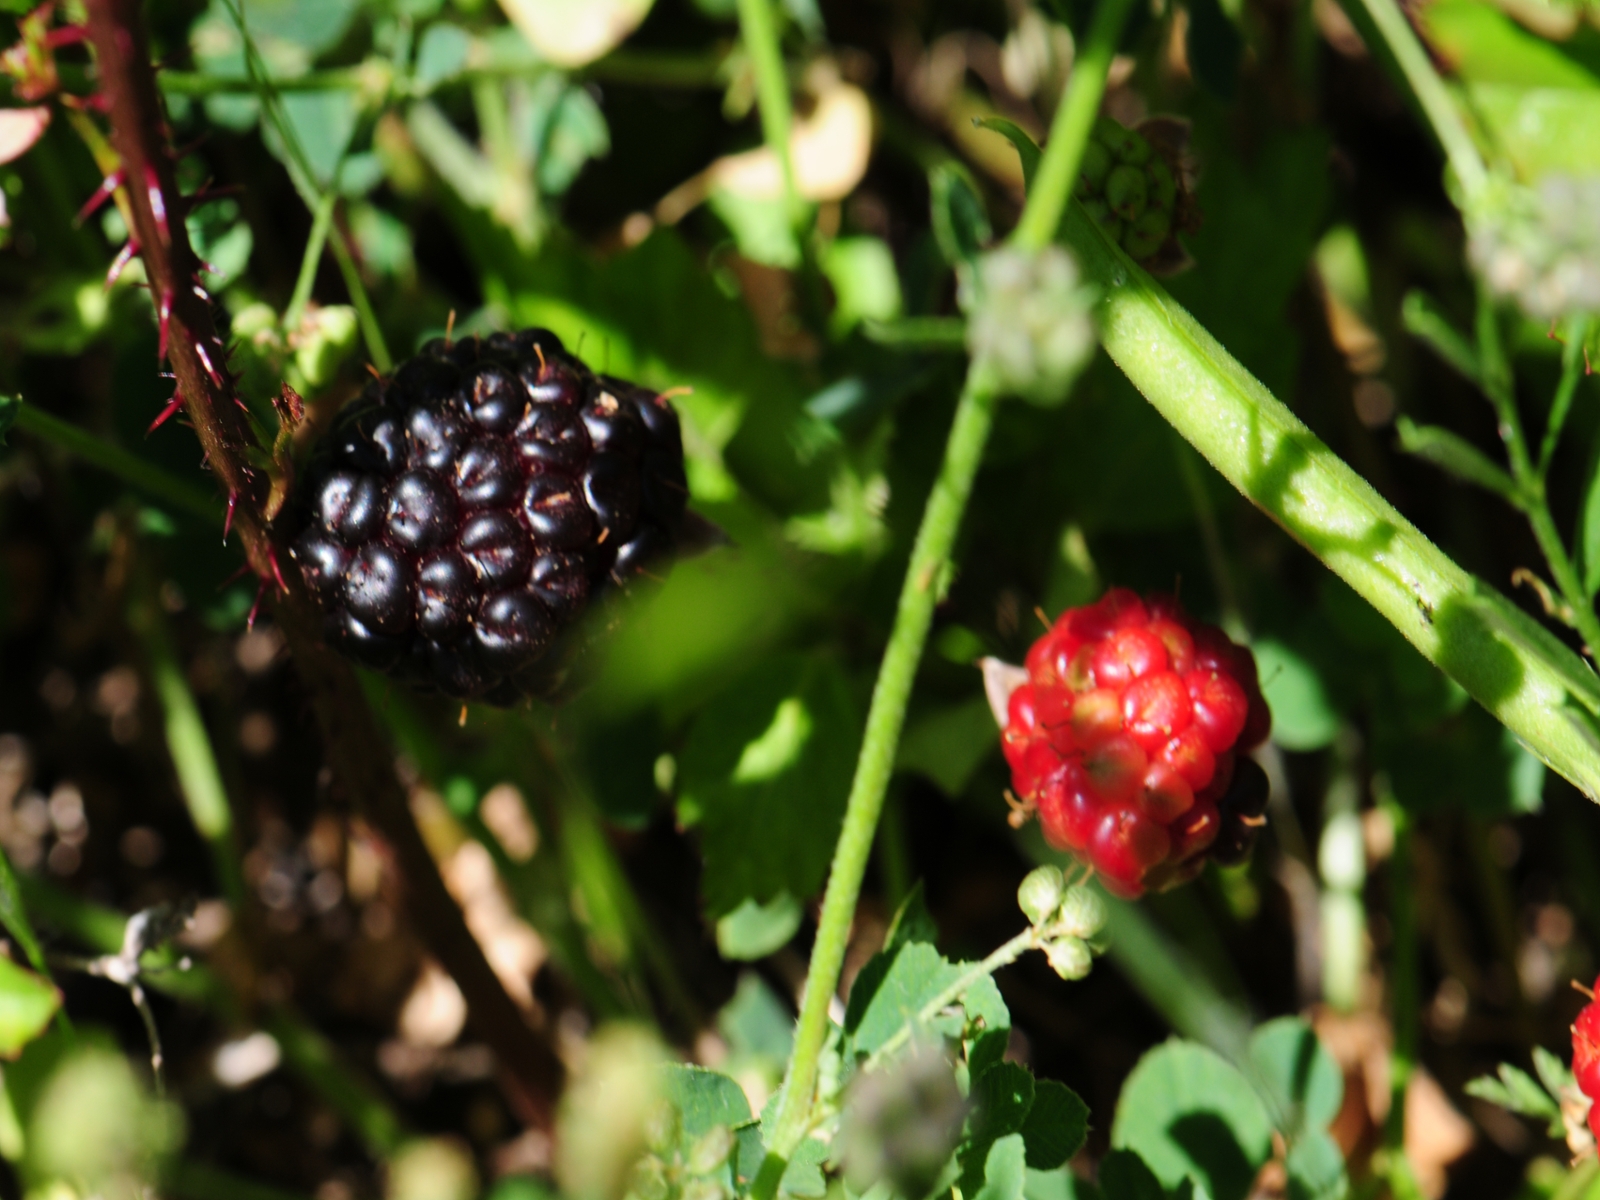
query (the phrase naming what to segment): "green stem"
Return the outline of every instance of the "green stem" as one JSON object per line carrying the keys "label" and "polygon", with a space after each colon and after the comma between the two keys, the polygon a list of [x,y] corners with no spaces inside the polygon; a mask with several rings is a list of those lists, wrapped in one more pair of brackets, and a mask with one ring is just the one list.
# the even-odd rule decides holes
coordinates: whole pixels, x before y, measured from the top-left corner
{"label": "green stem", "polygon": [[1064,225],[1065,235],[1087,278],[1100,289],[1099,319],[1102,345],[1139,391],[1222,475],[1383,614],[1425,657],[1450,675],[1547,763],[1592,797],[1600,796],[1600,683],[1593,671],[1539,623],[1444,555],[1274,397],[1153,280],[1104,239],[1081,206],[1074,204]]}
{"label": "green stem", "polygon": [[930,1000],[875,1051],[861,1068],[862,1073],[878,1068],[910,1039],[918,1028],[925,1025],[947,1007],[961,999],[968,990],[1003,967],[1009,965],[1031,950],[1043,948],[1046,934],[1041,929],[1031,926],[999,947],[984,959],[976,963]]}
{"label": "green stem", "polygon": [[244,909],[245,891],[229,802],[205,724],[178,658],[154,585],[143,564],[135,564],[134,592],[129,606],[129,619],[145,650],[152,684],[162,707],[167,744],[192,821],[209,845],[220,890],[237,917]]}
{"label": "green stem", "polygon": [[1477,328],[1480,371],[1484,389],[1496,411],[1498,427],[1518,490],[1516,502],[1526,516],[1566,606],[1560,615],[1579,635],[1592,656],[1600,652],[1600,622],[1583,587],[1549,507],[1543,474],[1532,462],[1517,405],[1512,370],[1504,350],[1496,311],[1486,289],[1479,289]]}
{"label": "green stem", "polygon": [[1050,135],[1031,186],[1023,213],[1010,238],[1017,246],[1038,249],[1054,241],[1076,181],[1083,152],[1103,95],[1110,64],[1126,18],[1133,6],[1133,0],[1106,0],[1097,6],[1086,41],[1074,65],[1068,89],[1053,119]]}
{"label": "green stem", "polygon": [[1390,1107],[1384,1124],[1385,1171],[1397,1200],[1420,1200],[1420,1191],[1405,1155],[1404,1135],[1407,1090],[1415,1065],[1419,1024],[1418,1007],[1418,944],[1411,846],[1412,831],[1409,812],[1391,795],[1384,798],[1383,806],[1393,824],[1395,840],[1389,866],[1389,879],[1393,951],[1390,974],[1390,1010],[1394,1036],[1390,1074]]}
{"label": "green stem", "polygon": [[1476,196],[1487,181],[1488,174],[1482,159],[1463,122],[1454,101],[1434,68],[1424,48],[1395,0],[1360,0],[1383,38],[1433,129],[1468,200]]}
{"label": "green stem", "polygon": [[783,184],[785,204],[792,225],[798,230],[801,216],[801,206],[790,146],[792,114],[788,80],[770,0],[737,0],[742,37],[755,74],[759,109],[765,143],[778,158]]}
{"label": "green stem", "polygon": [[361,279],[343,231],[335,223],[330,232],[330,243],[353,306],[356,310],[369,358],[380,373],[387,373],[393,368],[393,359],[388,349],[368,294]]}
{"label": "green stem", "polygon": [[[863,740],[819,920],[800,1009],[793,1052],[779,1098],[769,1154],[753,1186],[753,1200],[772,1200],[782,1176],[783,1165],[805,1135],[814,1098],[820,1057],[827,1035],[829,1006],[837,990],[850,929],[904,723],[907,702],[937,602],[947,584],[954,542],[989,433],[998,397],[988,381],[969,371],[951,428],[941,469],[927,503],[902,587],[896,617],[874,689]],[[1024,247],[1040,248],[1053,236],[1104,88],[1105,74],[1080,65],[1109,60],[1131,0],[1108,0],[1116,21],[1097,16],[1055,119],[1038,173],[1064,176],[1069,187],[1039,192],[1037,180],[1014,238]],[[760,5],[766,0],[741,0],[741,11]]]}
{"label": "green stem", "polygon": [[837,987],[849,933],[905,717],[906,706],[935,608],[947,581],[955,538],[991,426],[997,396],[969,376],[955,415],[941,471],[927,504],[900,595],[897,614],[874,690],[864,737],[822,908],[803,995],[794,1049],[780,1101],[769,1151],[786,1160],[804,1135],[816,1085],[819,1056],[826,1040],[828,1007]]}
{"label": "green stem", "polygon": [[222,508],[216,498],[157,467],[143,459],[46,412],[35,405],[23,401],[17,411],[16,426],[119,478],[176,508],[211,522],[217,521],[222,515]]}
{"label": "green stem", "polygon": [[1541,480],[1546,477],[1579,384],[1587,371],[1584,353],[1585,341],[1588,335],[1590,322],[1587,316],[1573,318],[1567,329],[1562,352],[1562,375],[1553,400],[1539,458],[1538,473]]}
{"label": "green stem", "polygon": [[337,191],[331,187],[319,198],[314,210],[312,227],[303,252],[302,261],[290,302],[284,312],[283,327],[287,332],[298,329],[305,307],[310,300],[316,274],[328,236],[337,199]]}

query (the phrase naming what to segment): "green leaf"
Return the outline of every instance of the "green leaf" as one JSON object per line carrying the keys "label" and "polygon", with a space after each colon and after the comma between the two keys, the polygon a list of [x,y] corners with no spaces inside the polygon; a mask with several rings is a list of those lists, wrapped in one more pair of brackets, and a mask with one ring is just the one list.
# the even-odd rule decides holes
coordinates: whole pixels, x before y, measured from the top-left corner
{"label": "green leaf", "polygon": [[947,263],[954,267],[973,264],[980,250],[992,240],[992,228],[979,193],[964,168],[950,162],[943,162],[929,172],[931,220],[936,240]]}
{"label": "green leaf", "polygon": [[947,797],[955,798],[964,793],[973,775],[989,755],[997,750],[999,742],[993,716],[983,695],[979,694],[967,701],[926,712],[909,721],[897,754],[897,767],[927,776]]}
{"label": "green leaf", "polygon": [[1243,48],[1243,40],[1233,23],[1216,0],[1187,0],[1189,19],[1186,40],[1187,55],[1196,77],[1204,86],[1224,100],[1232,99],[1237,88],[1238,68]]}
{"label": "green leaf", "polygon": [[1298,1017],[1283,1017],[1264,1024],[1252,1035],[1248,1055],[1277,1112],[1278,1129],[1292,1139],[1303,1133],[1325,1129],[1339,1111],[1343,1097],[1343,1073],[1307,1023]]}
{"label": "green leaf", "polygon": [[907,943],[920,942],[936,945],[938,938],[938,928],[927,908],[922,880],[917,880],[897,910],[885,938],[885,953],[891,954]]}
{"label": "green leaf", "polygon": [[795,1018],[793,1013],[777,996],[759,974],[748,971],[741,975],[733,997],[717,1014],[716,1024],[733,1057],[761,1057],[780,1064],[786,1061],[792,1048]]}
{"label": "green leaf", "polygon": [[958,968],[943,958],[933,946],[923,943],[908,943],[892,954],[875,956],[858,975],[847,1004],[844,1028],[853,1038],[853,1050],[858,1055],[870,1055],[916,1016],[923,1007],[959,977]]}
{"label": "green leaf", "polygon": [[1021,1135],[1013,1134],[996,1141],[989,1149],[984,1163],[982,1187],[973,1194],[973,1200],[1022,1200],[1026,1175],[1025,1148]]}
{"label": "green leaf", "polygon": [[1013,122],[1000,117],[984,117],[976,120],[978,126],[998,133],[1007,138],[1017,150],[1024,176],[1025,188],[1030,189],[1042,155],[1041,149],[1028,134]]}
{"label": "green leaf", "polygon": [[830,327],[835,336],[841,336],[863,321],[890,321],[901,316],[903,302],[897,270],[891,248],[880,237],[837,237],[822,255],[820,265],[834,293],[835,305],[830,318]]}
{"label": "green leaf", "polygon": [[[355,94],[344,90],[284,92],[280,99],[287,134],[298,144],[316,185],[325,188],[331,185],[333,178],[351,143],[359,117]],[[292,158],[276,124],[270,121],[263,123],[263,139],[270,150],[287,165]]]}
{"label": "green leaf", "polygon": [[1024,1187],[1024,1200],[1103,1200],[1101,1189],[1092,1181],[1078,1177],[1069,1167],[1064,1167],[1046,1172],[1029,1168]]}
{"label": "green leaf", "polygon": [[716,1126],[735,1128],[750,1123],[752,1116],[745,1094],[737,1082],[726,1076],[702,1067],[683,1064],[668,1064],[663,1071],[662,1095],[678,1110],[681,1126],[680,1144],[687,1146]]}
{"label": "green leaf", "polygon": [[0,957],[0,1057],[13,1058],[30,1042],[44,1032],[61,1004],[61,993],[48,980],[13,963],[8,959]]}
{"label": "green leaf", "polygon": [[472,42],[470,33],[456,25],[445,22],[434,22],[425,31],[418,46],[413,69],[413,80],[417,88],[424,94],[459,73],[466,65]]}
{"label": "green leaf", "polygon": [[0,446],[5,446],[7,436],[16,423],[22,402],[19,397],[0,394]]}
{"label": "green leaf", "polygon": [[1253,641],[1251,648],[1257,661],[1262,690],[1272,714],[1272,738],[1284,749],[1301,752],[1321,749],[1331,744],[1340,729],[1341,718],[1331,701],[1317,671],[1307,660],[1281,641],[1265,638]]}
{"label": "green leaf", "polygon": [[1161,1183],[1137,1153],[1126,1149],[1118,1149],[1107,1154],[1101,1161],[1099,1173],[1099,1184],[1105,1200],[1166,1200]]}
{"label": "green leaf", "polygon": [[1558,1096],[1575,1085],[1574,1076],[1569,1066],[1559,1057],[1544,1047],[1535,1045],[1532,1051],[1532,1057],[1538,1077],[1552,1096]]}
{"label": "green leaf", "polygon": [[1418,425],[1402,415],[1396,423],[1400,447],[1403,451],[1430,462],[1465,482],[1475,484],[1499,495],[1509,503],[1517,504],[1520,492],[1510,474],[1461,437],[1441,427]]}
{"label": "green leaf", "polygon": [[968,1079],[980,1079],[989,1069],[1002,1062],[1009,1043],[1009,1029],[985,1029],[970,1039],[967,1050]]}
{"label": "green leaf", "polygon": [[829,1145],[814,1138],[806,1138],[790,1157],[779,1184],[779,1195],[791,1195],[803,1197],[821,1197],[827,1193],[827,1181],[822,1170],[829,1153]]}
{"label": "green leaf", "polygon": [[[39,974],[49,978],[49,973],[42,950],[25,909],[16,877],[4,851],[0,849],[0,923],[23,950],[29,962]],[[4,410],[0,409],[0,419]]]}
{"label": "green leaf", "polygon": [[724,958],[736,961],[754,961],[765,957],[788,943],[800,926],[803,915],[800,903],[784,891],[763,905],[747,898],[731,912],[716,921],[716,937],[719,954]]}
{"label": "green leaf", "polygon": [[1448,365],[1464,378],[1476,384],[1480,376],[1477,350],[1469,339],[1457,330],[1449,318],[1431,297],[1425,293],[1414,290],[1406,293],[1402,303],[1402,322],[1406,330],[1425,344]]}
{"label": "green leaf", "polygon": [[1123,1086],[1112,1131],[1112,1145],[1120,1149],[1134,1149],[1167,1188],[1176,1187],[1185,1177],[1194,1176],[1214,1200],[1244,1200],[1259,1169],[1271,1155],[1272,1122],[1256,1092],[1239,1070],[1213,1051],[1192,1043],[1172,1040],[1145,1054]]}
{"label": "green leaf", "polygon": [[1286,1159],[1289,1200],[1342,1200],[1350,1188],[1344,1157],[1338,1145],[1326,1131],[1315,1130],[1295,1140],[1289,1149]]}
{"label": "green leaf", "polygon": [[1513,733],[1497,725],[1474,705],[1433,728],[1404,738],[1386,737],[1375,741],[1373,758],[1388,772],[1398,798],[1414,813],[1452,808],[1491,818],[1539,812],[1546,769]]}
{"label": "green leaf", "polygon": [[1590,174],[1600,157],[1600,90],[1593,88],[1524,87],[1519,85],[1481,83],[1468,87],[1474,111],[1497,136],[1496,142],[1523,180],[1532,181],[1547,173]]}
{"label": "green leaf", "polygon": [[1496,5],[1477,0],[1436,0],[1420,16],[1420,22],[1435,50],[1449,62],[1454,76],[1469,83],[1496,83],[1557,88],[1591,89],[1600,84],[1593,72],[1563,52],[1561,47],[1526,30]]}
{"label": "green leaf", "polygon": [[701,827],[705,867],[702,883],[708,914],[719,917],[732,912],[747,898],[766,905],[781,895],[808,897],[820,886],[832,854],[851,777],[859,730],[849,689],[839,665],[822,655],[787,655],[762,665],[703,709],[691,731],[679,763],[680,819]]}
{"label": "green leaf", "polygon": [[1037,1170],[1048,1170],[1061,1166],[1077,1153],[1085,1141],[1089,1126],[1089,1108],[1078,1095],[1064,1084],[1054,1080],[1035,1080],[1033,1101],[1020,1131],[1026,1144],[1028,1167]]}
{"label": "green leaf", "polygon": [[538,187],[546,196],[555,197],[565,194],[582,169],[591,159],[603,157],[611,150],[609,128],[600,107],[584,87],[575,85],[563,76],[551,72],[539,80],[534,89],[531,126],[535,142],[530,148],[537,170]]}
{"label": "green leaf", "polygon": [[1019,1064],[1002,1061],[983,1072],[973,1085],[970,1097],[976,1110],[971,1123],[971,1137],[975,1140],[994,1141],[1001,1137],[1020,1131],[1034,1101],[1035,1082],[1030,1072]]}
{"label": "green leaf", "polygon": [[1600,591],[1600,458],[1591,466],[1591,473],[1586,489],[1579,524],[1577,539],[1584,589],[1591,599]]}
{"label": "green leaf", "polygon": [[791,212],[786,201],[780,197],[751,197],[724,187],[713,187],[708,196],[707,206],[727,227],[741,255],[763,265],[788,270],[797,269],[803,258]]}
{"label": "green leaf", "polygon": [[1508,1063],[1501,1063],[1498,1068],[1498,1078],[1483,1076],[1468,1082],[1464,1090],[1469,1094],[1491,1102],[1514,1112],[1559,1124],[1561,1119],[1560,1103],[1527,1073]]}

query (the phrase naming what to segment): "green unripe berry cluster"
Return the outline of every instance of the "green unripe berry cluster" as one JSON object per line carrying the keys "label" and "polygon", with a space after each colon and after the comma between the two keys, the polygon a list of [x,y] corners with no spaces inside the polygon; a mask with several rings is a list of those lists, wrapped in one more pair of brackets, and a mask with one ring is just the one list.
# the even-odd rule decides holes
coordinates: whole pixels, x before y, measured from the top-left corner
{"label": "green unripe berry cluster", "polygon": [[1065,980],[1081,979],[1089,973],[1095,948],[1090,942],[1100,934],[1106,919],[1105,905],[1098,894],[1084,886],[1067,886],[1063,873],[1054,865],[1043,865],[1029,872],[1018,889],[1018,904],[1043,941],[1042,948],[1051,967]]}
{"label": "green unripe berry cluster", "polygon": [[1076,193],[1091,216],[1135,261],[1152,257],[1173,232],[1179,185],[1171,166],[1140,133],[1103,116],[1097,120],[1084,151]]}

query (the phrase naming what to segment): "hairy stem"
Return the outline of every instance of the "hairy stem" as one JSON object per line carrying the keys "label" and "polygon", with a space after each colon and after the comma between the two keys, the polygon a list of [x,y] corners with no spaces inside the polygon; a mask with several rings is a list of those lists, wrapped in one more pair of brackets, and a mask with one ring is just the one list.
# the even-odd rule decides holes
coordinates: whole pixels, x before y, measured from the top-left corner
{"label": "hairy stem", "polygon": [[1082,207],[1074,204],[1063,229],[1087,276],[1101,291],[1099,313],[1102,345],[1139,391],[1224,477],[1382,613],[1424,656],[1451,676],[1553,768],[1592,797],[1600,797],[1600,679],[1547,629],[1441,552],[1274,397],[1153,280],[1104,239]]}
{"label": "hairy stem", "polygon": [[426,943],[463,990],[473,1030],[496,1051],[512,1097],[529,1123],[548,1128],[564,1071],[548,1037],[531,1029],[493,971],[445,885],[411,815],[407,797],[395,774],[390,754],[352,669],[320,640],[321,621],[295,570],[281,571],[282,554],[259,510],[265,479],[249,465],[250,435],[205,298],[195,290],[198,264],[181,217],[185,201],[177,188],[138,0],[87,0],[88,25],[111,118],[113,141],[127,173],[134,227],[158,310],[169,309],[169,355],[188,414],[219,483],[238,504],[235,521],[250,566],[262,581],[282,581],[275,612],[312,701],[336,781],[392,846],[404,879],[409,914]]}
{"label": "hairy stem", "polygon": [[[819,1060],[827,1035],[829,1005],[837,990],[850,928],[904,724],[906,707],[937,602],[947,584],[954,541],[989,434],[998,397],[988,381],[969,371],[948,439],[943,463],[925,510],[902,587],[895,621],[876,681],[854,777],[820,915],[801,1004],[793,1053],[781,1093],[768,1156],[753,1187],[755,1200],[771,1200],[781,1179],[784,1163],[804,1137],[815,1096]],[[1091,123],[1106,78],[1092,69],[1075,71],[1056,116],[1038,174],[1074,179]],[[1070,188],[1032,194],[1014,235],[1022,246],[1036,248],[1054,233]],[[1079,62],[1108,61],[1131,2],[1112,0],[1115,21],[1097,16]]]}

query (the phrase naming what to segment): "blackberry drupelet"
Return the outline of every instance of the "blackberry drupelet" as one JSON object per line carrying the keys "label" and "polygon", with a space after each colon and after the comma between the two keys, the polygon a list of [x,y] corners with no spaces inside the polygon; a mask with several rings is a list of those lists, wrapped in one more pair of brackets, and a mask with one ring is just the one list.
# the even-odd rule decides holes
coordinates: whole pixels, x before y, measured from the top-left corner
{"label": "blackberry drupelet", "polygon": [[450,342],[437,339],[346,408],[302,475],[290,552],[326,618],[328,640],[358,662],[450,696],[502,705],[559,692],[579,643],[572,626],[594,600],[636,578],[672,551],[681,533],[687,495],[678,418],[665,398],[628,382],[594,374],[547,330],[532,330]]}

